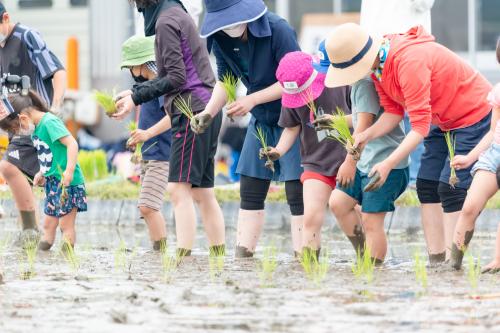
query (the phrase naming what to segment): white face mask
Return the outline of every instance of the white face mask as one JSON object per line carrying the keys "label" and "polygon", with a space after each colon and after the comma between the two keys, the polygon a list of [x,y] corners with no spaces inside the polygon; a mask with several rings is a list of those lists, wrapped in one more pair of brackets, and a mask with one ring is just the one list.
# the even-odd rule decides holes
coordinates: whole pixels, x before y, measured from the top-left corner
{"label": "white face mask", "polygon": [[20,123],[19,135],[24,136],[30,136],[34,133],[35,129],[35,125],[30,121],[28,127],[28,129],[24,129]]}
{"label": "white face mask", "polygon": [[244,33],[247,27],[247,24],[245,23],[241,24],[238,24],[230,27],[223,30],[226,34],[232,38],[237,38],[241,37]]}

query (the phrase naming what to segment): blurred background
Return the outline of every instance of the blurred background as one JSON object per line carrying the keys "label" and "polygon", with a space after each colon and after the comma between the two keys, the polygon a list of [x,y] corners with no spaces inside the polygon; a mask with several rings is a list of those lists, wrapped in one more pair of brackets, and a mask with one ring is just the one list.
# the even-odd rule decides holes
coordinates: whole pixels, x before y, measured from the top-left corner
{"label": "blurred background", "polygon": [[[128,71],[120,71],[120,51],[122,42],[135,33],[142,33],[141,19],[127,0],[3,0],[13,19],[39,31],[46,41],[49,48],[65,63],[71,78],[65,108],[66,119],[70,128],[79,139],[82,148],[90,149],[114,147],[129,136],[124,124],[109,120],[95,105],[89,97],[94,89],[110,91],[128,89],[132,83]],[[448,47],[467,60],[492,82],[500,82],[500,71],[495,59],[494,52],[497,38],[500,32],[500,0],[436,0],[432,9],[432,32],[440,43]],[[302,47],[305,51],[313,53],[320,41],[336,24],[359,21],[359,13],[361,6],[361,0],[265,0],[270,10],[287,19],[296,30]],[[229,180],[237,180],[228,175],[231,148],[223,146],[220,155],[221,163],[219,172]],[[187,6],[199,4],[201,0],[184,0]],[[239,125],[244,128],[244,121]]]}

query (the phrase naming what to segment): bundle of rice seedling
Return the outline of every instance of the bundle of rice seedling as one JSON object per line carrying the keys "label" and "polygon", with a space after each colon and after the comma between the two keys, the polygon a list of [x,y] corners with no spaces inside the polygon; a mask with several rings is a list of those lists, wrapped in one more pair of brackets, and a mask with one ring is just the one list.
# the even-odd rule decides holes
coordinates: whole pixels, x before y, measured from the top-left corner
{"label": "bundle of rice seedling", "polygon": [[117,112],[115,101],[113,97],[113,95],[103,91],[95,91],[94,94],[94,98],[98,105],[102,107],[107,115],[110,116]]}
{"label": "bundle of rice seedling", "polygon": [[182,97],[180,95],[174,99],[174,106],[185,116],[191,121],[194,115],[192,110],[191,101],[191,95],[188,96],[187,100]]}
{"label": "bundle of rice seedling", "polygon": [[[222,83],[227,97],[227,101],[226,105],[230,104],[236,101],[237,93],[237,88],[238,78],[233,75],[230,73],[226,73],[222,78]],[[232,122],[234,121],[232,117],[228,115],[228,117]]]}
{"label": "bundle of rice seedling", "polygon": [[315,101],[312,90],[310,88],[301,93],[301,97],[306,104],[310,112],[314,116],[315,120],[317,116],[318,116]]}
{"label": "bundle of rice seedling", "polygon": [[[257,139],[260,143],[262,147],[262,148],[266,153],[268,150],[267,139],[266,135],[263,130],[260,126],[256,126],[256,133],[255,135]],[[275,170],[274,165],[274,163],[267,154],[266,157],[265,167],[268,168],[274,173]]]}
{"label": "bundle of rice seedling", "polygon": [[[143,143],[137,143],[133,154],[131,158],[131,162],[135,164],[140,164],[142,160],[142,149]],[[133,121],[131,121],[127,124],[127,128],[130,133],[131,133],[138,129],[138,127],[137,122]],[[130,146],[130,138],[127,142],[127,146]]]}
{"label": "bundle of rice seedling", "polygon": [[349,154],[351,154],[356,161],[360,159],[361,152],[358,148],[354,148],[354,139],[350,131],[349,125],[346,118],[345,114],[341,108],[337,107],[335,115],[331,123],[330,132],[330,136],[329,137],[336,140],[343,145]]}
{"label": "bundle of rice seedling", "polygon": [[450,166],[450,171],[449,184],[453,189],[459,182],[459,178],[457,177],[455,167],[451,166],[451,162],[452,162],[455,156],[455,151],[456,141],[454,137],[450,131],[448,131],[444,133],[444,135],[449,152]]}

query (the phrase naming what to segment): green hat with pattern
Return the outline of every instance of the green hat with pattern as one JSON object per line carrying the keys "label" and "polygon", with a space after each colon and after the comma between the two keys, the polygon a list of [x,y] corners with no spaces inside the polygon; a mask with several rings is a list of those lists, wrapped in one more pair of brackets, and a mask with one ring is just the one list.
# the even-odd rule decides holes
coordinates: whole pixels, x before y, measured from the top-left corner
{"label": "green hat with pattern", "polygon": [[122,59],[121,68],[129,68],[135,66],[139,66],[148,62],[155,62],[155,51],[154,44],[155,36],[147,37],[135,35],[124,42],[122,46]]}

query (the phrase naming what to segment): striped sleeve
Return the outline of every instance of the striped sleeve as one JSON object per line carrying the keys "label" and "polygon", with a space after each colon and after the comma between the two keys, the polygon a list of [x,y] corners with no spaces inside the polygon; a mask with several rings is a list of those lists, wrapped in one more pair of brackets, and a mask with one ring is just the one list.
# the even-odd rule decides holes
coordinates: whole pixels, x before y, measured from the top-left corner
{"label": "striped sleeve", "polygon": [[48,79],[54,75],[57,71],[65,69],[61,63],[54,53],[49,50],[45,42],[39,33],[33,30],[27,30],[24,34],[24,40],[28,46],[28,50],[31,58],[40,72],[42,77],[44,80]]}

